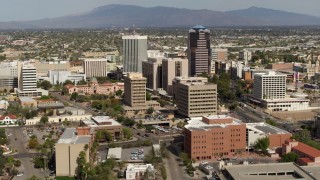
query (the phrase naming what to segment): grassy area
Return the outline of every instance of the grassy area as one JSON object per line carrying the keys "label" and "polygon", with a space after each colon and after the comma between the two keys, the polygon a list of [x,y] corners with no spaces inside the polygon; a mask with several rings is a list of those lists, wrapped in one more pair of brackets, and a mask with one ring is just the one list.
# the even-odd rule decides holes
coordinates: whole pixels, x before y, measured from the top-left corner
{"label": "grassy area", "polygon": [[54,179],[59,180],[75,180],[75,178],[73,177],[62,176],[58,176]]}

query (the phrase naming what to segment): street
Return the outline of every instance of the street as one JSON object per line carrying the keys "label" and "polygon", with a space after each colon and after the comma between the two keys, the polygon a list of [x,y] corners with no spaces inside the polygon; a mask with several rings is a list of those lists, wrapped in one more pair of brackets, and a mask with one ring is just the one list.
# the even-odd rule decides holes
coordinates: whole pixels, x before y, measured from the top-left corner
{"label": "street", "polygon": [[22,165],[18,168],[17,168],[19,172],[23,172],[24,174],[25,175],[19,177],[15,176],[13,180],[23,180],[28,178],[32,176],[32,175],[36,175],[37,177],[44,178],[44,177],[49,175],[49,170],[45,171],[40,169],[35,169],[32,160],[33,162],[33,157],[37,154],[36,151],[28,150],[27,147],[29,138],[26,133],[25,127],[12,127],[10,128],[6,128],[7,134],[10,141],[9,147],[11,147],[16,150],[17,150],[17,153],[13,155],[13,157],[20,160]]}

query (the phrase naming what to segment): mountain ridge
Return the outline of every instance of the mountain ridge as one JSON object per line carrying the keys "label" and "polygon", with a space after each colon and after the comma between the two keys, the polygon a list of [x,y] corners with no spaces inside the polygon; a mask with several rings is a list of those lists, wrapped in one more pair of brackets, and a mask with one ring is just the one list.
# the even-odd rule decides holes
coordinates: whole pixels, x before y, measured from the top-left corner
{"label": "mountain ridge", "polygon": [[227,11],[224,12],[205,9],[197,10],[182,8],[166,7],[162,6],[150,7],[144,7],[133,5],[129,5],[109,4],[111,5],[102,6],[92,9],[91,11],[54,18],[50,18],[28,21],[20,21],[0,22],[0,29],[55,29],[78,28],[98,28],[121,27],[131,27],[133,24],[137,27],[189,27],[195,24],[201,24],[208,27],[235,26],[292,26],[315,25],[320,25],[320,17],[264,8],[257,7],[253,6],[246,9]]}

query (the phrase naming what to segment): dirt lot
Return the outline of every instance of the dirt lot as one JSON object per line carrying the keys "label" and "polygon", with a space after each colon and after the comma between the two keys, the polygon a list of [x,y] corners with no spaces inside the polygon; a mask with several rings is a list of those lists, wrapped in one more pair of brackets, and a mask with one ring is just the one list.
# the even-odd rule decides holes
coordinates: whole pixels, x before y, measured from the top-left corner
{"label": "dirt lot", "polygon": [[315,116],[317,113],[313,111],[309,110],[307,111],[290,111],[276,112],[272,112],[271,115],[277,118],[282,120],[292,122],[290,123],[295,123],[299,121],[313,120]]}

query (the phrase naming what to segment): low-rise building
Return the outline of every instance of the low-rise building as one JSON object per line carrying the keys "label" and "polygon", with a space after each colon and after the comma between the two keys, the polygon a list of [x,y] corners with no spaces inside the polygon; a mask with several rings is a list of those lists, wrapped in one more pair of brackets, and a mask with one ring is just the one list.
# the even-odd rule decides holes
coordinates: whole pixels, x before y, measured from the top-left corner
{"label": "low-rise building", "polygon": [[287,140],[291,138],[292,134],[286,131],[276,127],[263,122],[259,123],[246,123],[246,136],[247,150],[252,150],[254,145],[259,139],[267,137],[269,140],[269,148],[275,150],[282,147],[282,144]]}
{"label": "low-rise building", "polygon": [[19,97],[19,101],[18,101],[20,105],[24,108],[24,107],[35,108],[37,107],[37,101],[29,97]]}
{"label": "low-rise building", "polygon": [[90,94],[112,94],[119,90],[125,91],[124,90],[124,84],[122,83],[111,83],[99,84],[96,78],[91,78],[91,80],[89,84],[85,85],[71,85],[69,84],[64,86],[69,94],[76,93],[80,93],[92,95]]}
{"label": "low-rise building", "polygon": [[0,110],[6,110],[9,106],[9,102],[5,100],[0,100]]}
{"label": "low-rise building", "polygon": [[184,143],[184,149],[191,159],[202,160],[208,160],[219,157],[231,155],[238,152],[245,151],[246,147],[246,125],[239,120],[225,115],[215,115],[211,116],[207,116],[198,118],[192,118],[185,127],[184,136],[185,134]]}
{"label": "low-rise building", "polygon": [[112,136],[112,140],[120,139],[121,140],[123,136],[122,128],[123,128],[121,124],[116,121],[108,116],[94,116],[89,120],[85,120],[81,121],[81,125],[83,125],[89,127],[92,134],[94,134],[99,130],[104,130],[108,131],[111,135]]}
{"label": "low-rise building", "polygon": [[309,180],[313,180],[318,179],[316,176],[303,169],[303,168],[298,165],[294,163],[266,163],[264,164],[258,164],[238,165],[226,166],[225,169],[224,178],[230,180],[258,180],[256,179],[263,180],[283,179],[292,180],[298,179]]}
{"label": "low-rise building", "polygon": [[16,124],[17,120],[17,117],[14,115],[8,114],[10,115],[6,115],[0,116],[0,124],[7,125],[11,125]]}
{"label": "low-rise building", "polygon": [[[83,120],[89,119],[93,116],[90,114],[86,114],[82,115],[68,115],[50,116],[48,118],[48,122],[51,123],[62,123],[63,121],[78,122],[82,121]],[[27,119],[25,123],[27,124],[24,124],[28,126],[31,125],[35,125],[39,123],[40,123],[40,121],[41,117],[35,117],[32,119]]]}
{"label": "low-rise building", "polygon": [[155,179],[155,169],[153,165],[151,164],[140,165],[138,164],[129,164],[126,169],[125,174],[126,180],[134,180],[141,179],[143,178],[145,173],[148,171],[148,179]]}
{"label": "low-rise building", "polygon": [[297,163],[303,166],[319,166],[320,164],[320,150],[316,149],[301,142],[296,141],[293,139],[288,139],[290,140],[286,140],[284,144],[282,146],[282,155],[292,152],[296,153],[299,157],[297,161]]}
{"label": "low-rise building", "polygon": [[54,85],[58,83],[63,83],[67,80],[69,80],[75,83],[76,85],[79,81],[84,80],[86,80],[86,76],[85,74],[71,73],[71,71],[64,71],[50,70],[48,73],[48,77],[46,78],[44,78],[44,80],[48,80],[50,83]]}
{"label": "low-rise building", "polygon": [[[91,141],[92,139],[91,135],[77,135],[77,131],[76,128],[67,128],[61,136],[55,146],[56,172],[56,176],[67,176],[71,177],[75,175],[76,170],[77,166],[77,160],[81,151],[84,151],[86,160],[88,162],[90,162],[90,158],[89,151],[91,145]],[[84,147],[88,146],[88,148]]]}

